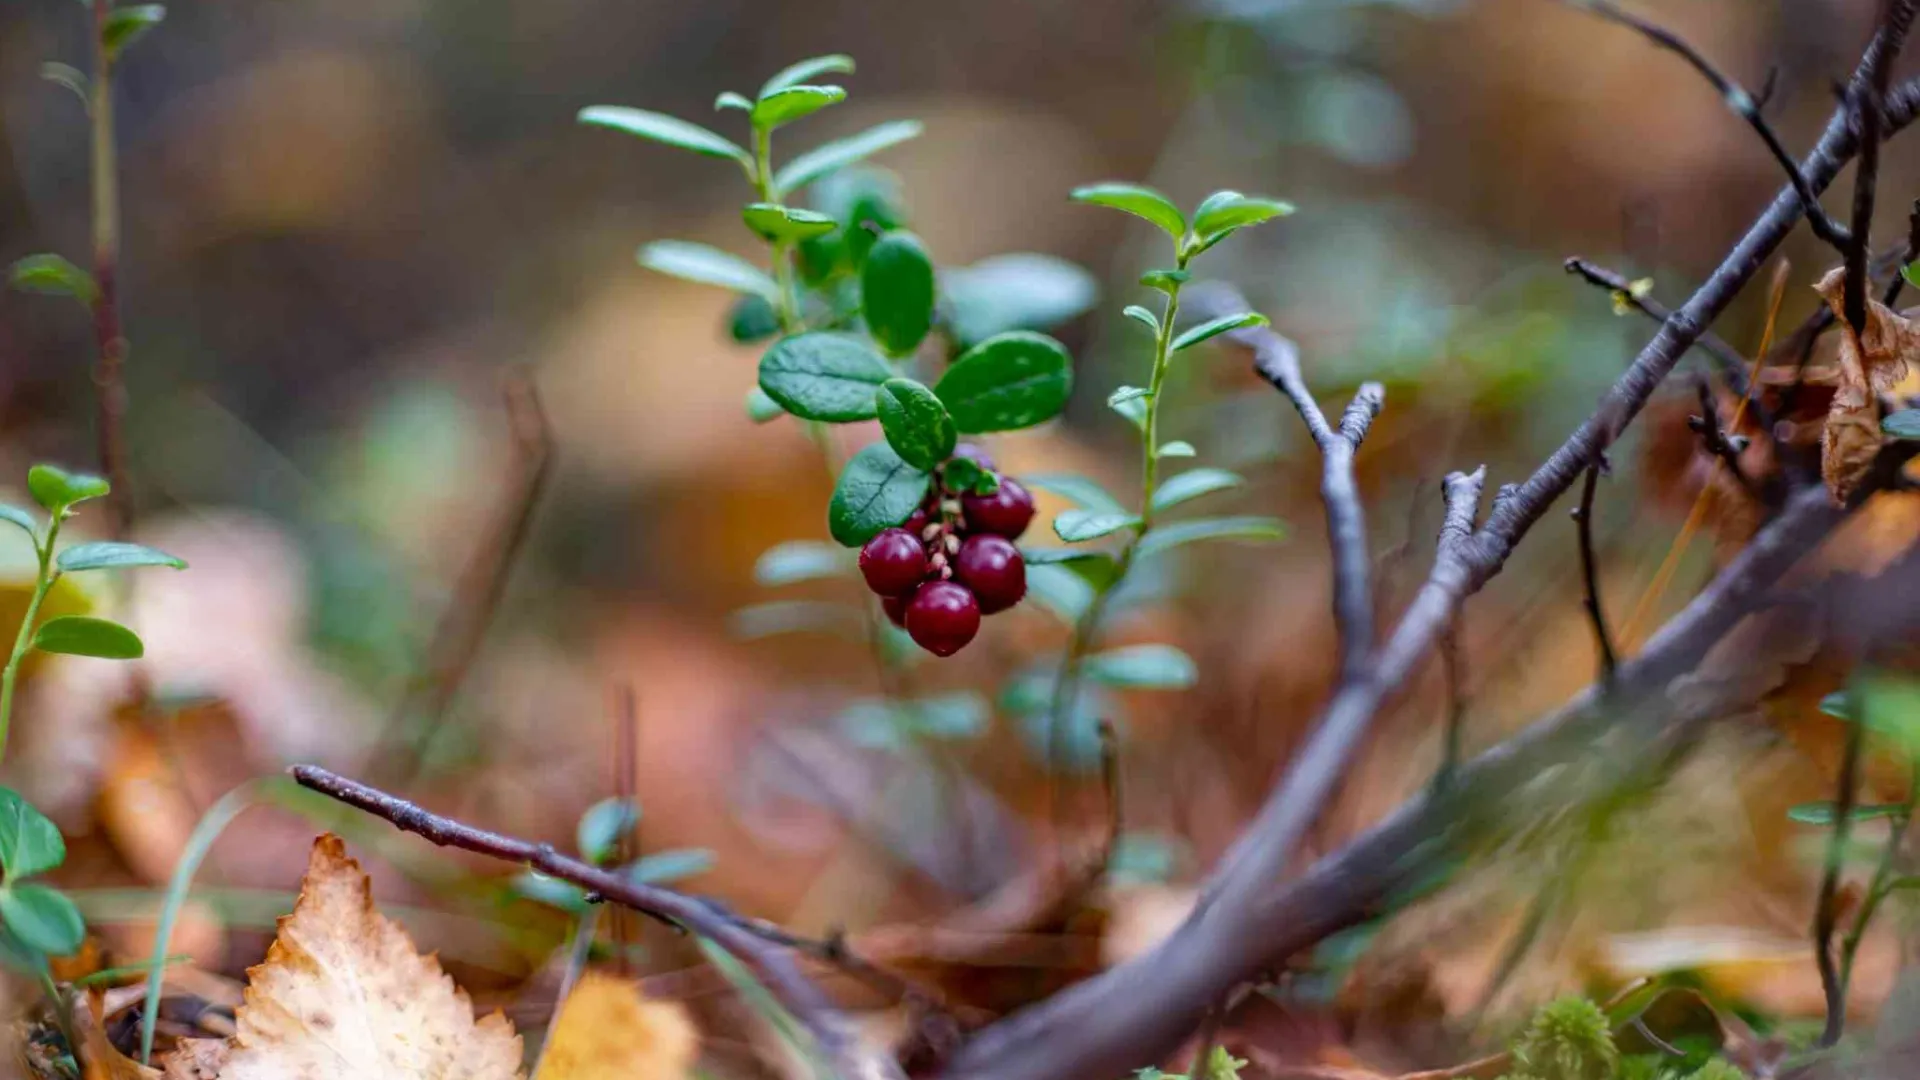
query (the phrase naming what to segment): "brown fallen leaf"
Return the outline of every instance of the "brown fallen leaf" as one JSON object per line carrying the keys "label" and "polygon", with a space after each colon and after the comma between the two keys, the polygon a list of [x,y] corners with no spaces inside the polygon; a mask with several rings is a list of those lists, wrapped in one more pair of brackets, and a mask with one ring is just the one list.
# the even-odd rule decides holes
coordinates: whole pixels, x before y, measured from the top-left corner
{"label": "brown fallen leaf", "polygon": [[88,994],[86,1000],[73,1010],[74,1023],[80,1030],[84,1080],[162,1080],[160,1070],[144,1066],[120,1053],[109,1041],[103,1029],[100,1017],[104,1016],[104,992],[97,989]]}
{"label": "brown fallen leaf", "polygon": [[192,1040],[167,1059],[167,1080],[434,1080],[520,1080],[521,1039],[499,1013],[475,1022],[470,1001],[432,957],[420,955],[404,931],[375,909],[368,878],[335,835],[324,834],[316,840],[293,914],[283,917],[265,962],[252,968],[233,1038],[211,1047]]}
{"label": "brown fallen leaf", "polygon": [[632,981],[589,972],[578,982],[561,1007],[540,1064],[536,1080],[682,1080],[689,1075],[697,1053],[697,1032],[685,1009],[677,1003],[648,999]]}
{"label": "brown fallen leaf", "polygon": [[1841,337],[1838,351],[1839,381],[1828,413],[1822,439],[1822,474],[1836,503],[1845,503],[1865,478],[1883,442],[1878,392],[1890,389],[1906,376],[1909,358],[1920,356],[1920,326],[1869,297],[1865,333],[1857,335],[1843,317],[1845,268],[1835,268],[1815,286],[1840,322]]}

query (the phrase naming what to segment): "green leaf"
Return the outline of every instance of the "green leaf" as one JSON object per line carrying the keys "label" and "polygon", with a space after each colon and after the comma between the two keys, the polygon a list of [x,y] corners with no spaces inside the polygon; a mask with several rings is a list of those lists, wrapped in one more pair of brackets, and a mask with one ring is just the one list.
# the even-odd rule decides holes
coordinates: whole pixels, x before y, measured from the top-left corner
{"label": "green leaf", "polygon": [[40,464],[30,467],[27,484],[29,492],[40,505],[51,513],[60,514],[72,505],[107,495],[111,489],[108,482],[100,477],[81,473],[71,473],[50,464]]}
{"label": "green leaf", "polygon": [[1157,338],[1161,329],[1159,320],[1153,313],[1144,307],[1137,305],[1129,305],[1123,311],[1123,315],[1140,323],[1148,329]]}
{"label": "green leaf", "polygon": [[33,647],[43,652],[111,659],[137,659],[144,655],[144,645],[133,631],[112,621],[95,617],[68,615],[49,619],[36,630]]}
{"label": "green leaf", "polygon": [[1177,292],[1180,286],[1187,282],[1191,276],[1190,271],[1175,269],[1155,269],[1147,272],[1138,280],[1141,285],[1172,295]]}
{"label": "green leaf", "polygon": [[799,600],[762,603],[740,608],[730,614],[727,621],[729,633],[743,640],[752,640],[789,633],[814,632],[837,634],[852,640],[865,640],[867,622],[858,611],[845,604],[820,601]]}
{"label": "green leaf", "polygon": [[1021,477],[1021,483],[1028,488],[1047,492],[1062,497],[1085,509],[1114,513],[1126,513],[1125,507],[1094,480],[1077,474],[1063,473],[1052,473]]}
{"label": "green leaf", "polygon": [[780,331],[779,315],[771,301],[759,293],[746,293],[737,296],[729,314],[729,334],[735,342],[744,344],[755,343],[772,337]]}
{"label": "green leaf", "polygon": [[1064,346],[1050,337],[1027,331],[1013,331],[985,340],[957,358],[933,389],[947,407],[959,431],[970,434],[1024,428],[1049,420],[1063,410],[1071,389],[1071,360]]}
{"label": "green leaf", "polygon": [[159,4],[145,4],[114,9],[108,15],[101,29],[102,43],[109,58],[116,58],[165,18],[166,8]]}
{"label": "green leaf", "polygon": [[843,54],[829,54],[801,60],[783,69],[770,78],[760,90],[759,97],[763,100],[784,89],[805,83],[823,74],[849,74],[855,72],[855,63],[851,57]]}
{"label": "green leaf", "polygon": [[826,332],[810,332],[780,339],[763,356],[759,365],[759,385],[764,392],[787,411],[804,419],[834,422],[852,422],[876,417],[875,389],[895,375],[892,367],[866,343],[849,335]]}
{"label": "green leaf", "polygon": [[838,226],[830,216],[809,210],[793,208],[771,203],[752,203],[742,209],[743,220],[749,229],[768,242],[796,242],[831,232]]}
{"label": "green leaf", "polygon": [[829,175],[813,185],[810,193],[813,207],[834,218],[842,226],[839,236],[809,242],[818,246],[835,245],[832,251],[820,250],[808,257],[822,262],[813,271],[830,271],[843,264],[855,269],[863,264],[869,250],[880,235],[905,226],[908,218],[899,177],[889,171],[872,165],[862,165]]}
{"label": "green leaf", "polygon": [[576,914],[585,912],[590,906],[587,901],[585,891],[571,884],[528,869],[515,876],[511,885],[513,892],[527,899]]}
{"label": "green leaf", "polygon": [[14,524],[35,538],[37,545],[38,525],[29,511],[9,504],[0,503],[0,519]]}
{"label": "green leaf", "polygon": [[618,106],[591,106],[580,111],[578,118],[579,123],[613,129],[705,156],[734,160],[748,168],[753,168],[753,158],[746,150],[724,137],[702,126],[657,112]]}
{"label": "green leaf", "polygon": [[85,922],[77,908],[67,896],[52,887],[36,884],[18,884],[0,889],[0,918],[8,929],[28,946],[50,955],[65,956],[78,950],[85,937]]}
{"label": "green leaf", "polygon": [[1196,468],[1172,477],[1160,485],[1154,496],[1152,504],[1156,511],[1161,511],[1206,494],[1239,486],[1244,483],[1243,478],[1229,471],[1215,468]]}
{"label": "green leaf", "polygon": [[970,691],[957,691],[950,693],[921,698],[908,704],[906,708],[916,733],[940,740],[960,740],[977,738],[986,732],[991,719],[991,706],[980,694]]}
{"label": "green leaf", "polygon": [[[1834,825],[1838,819],[1838,806],[1829,800],[1795,805],[1787,811],[1789,819],[1798,823],[1825,826]],[[1896,804],[1867,804],[1852,806],[1849,819],[1856,822],[1896,816],[1904,811],[1904,807]]]}
{"label": "green leaf", "polygon": [[1256,313],[1246,312],[1213,319],[1191,328],[1177,336],[1171,346],[1171,351],[1176,353],[1190,348],[1221,334],[1249,326],[1265,326],[1270,321],[1264,316]]}
{"label": "green leaf", "polygon": [[183,570],[188,566],[184,560],[156,549],[137,544],[117,542],[91,542],[74,545],[60,552],[55,562],[62,572],[80,572],[92,570],[150,566],[163,566]]}
{"label": "green leaf", "polygon": [[1819,703],[1819,710],[1828,716],[1850,721],[1856,719],[1850,695],[1847,691],[1837,691],[1824,696]]}
{"label": "green leaf", "polygon": [[1043,548],[1024,546],[1020,549],[1027,567],[1043,565],[1064,567],[1080,577],[1096,589],[1108,588],[1118,577],[1118,564],[1114,556],[1106,552],[1079,548]]}
{"label": "green leaf", "polygon": [[806,581],[843,576],[852,572],[854,567],[845,550],[837,546],[815,541],[796,540],[781,543],[763,552],[754,566],[754,578],[757,584],[767,587],[774,587]]}
{"label": "green leaf", "polygon": [[964,267],[946,269],[940,274],[941,324],[961,349],[967,348],[997,334],[1015,330],[1048,331],[1090,310],[1099,299],[1099,284],[1092,274],[1079,266],[1054,256],[1032,253],[1011,253],[988,258]]}
{"label": "green leaf", "polygon": [[714,103],[714,110],[735,109],[751,113],[753,109],[753,101],[734,91],[726,91],[717,96]]}
{"label": "green leaf", "polygon": [[779,287],[768,274],[740,257],[705,244],[674,240],[660,240],[645,245],[637,252],[637,261],[643,267],[685,280],[760,296],[770,303],[778,303]]}
{"label": "green leaf", "polygon": [[931,474],[904,461],[888,443],[870,444],[851,458],[841,473],[829,506],[829,530],[834,539],[846,547],[859,547],[883,530],[901,524],[917,509],[930,487]]}
{"label": "green leaf", "polygon": [[1083,615],[1095,595],[1094,587],[1081,577],[1065,567],[1057,565],[1029,566],[1026,571],[1028,592],[1027,598],[1068,624],[1073,624]]}
{"label": "green leaf", "polygon": [[777,173],[774,184],[776,192],[783,194],[805,186],[832,172],[917,136],[922,132],[922,125],[917,121],[890,121],[876,126],[856,135],[829,143],[796,157]]}
{"label": "green leaf", "polygon": [[41,78],[64,88],[71,92],[80,102],[82,107],[90,111],[91,107],[90,86],[87,76],[77,68],[67,64],[56,62],[46,62],[41,65],[40,72]]}
{"label": "green leaf", "polygon": [[681,848],[664,850],[641,858],[627,872],[628,878],[638,884],[649,885],[664,885],[711,871],[717,860],[715,854],[707,848]]}
{"label": "green leaf", "polygon": [[70,297],[86,305],[91,305],[98,296],[97,286],[89,273],[63,257],[55,254],[37,254],[24,257],[13,264],[10,271],[9,284],[19,291]]}
{"label": "green leaf", "polygon": [[1070,194],[1074,201],[1108,207],[1138,216],[1154,224],[1177,240],[1183,236],[1187,227],[1184,215],[1167,197],[1149,187],[1121,182],[1109,182],[1079,187]]}
{"label": "green leaf", "polygon": [[1190,687],[1197,681],[1197,666],[1188,655],[1174,646],[1161,644],[1145,644],[1114,649],[1088,657],[1083,664],[1086,675],[1110,686],[1127,688],[1175,690]]}
{"label": "green leaf", "polygon": [[939,399],[921,383],[908,378],[895,378],[887,381],[874,393],[877,415],[888,443],[903,461],[917,469],[931,470],[951,455],[957,442],[957,434],[952,420]]}
{"label": "green leaf", "polygon": [[1034,760],[1071,772],[1087,772],[1097,768],[1102,760],[1102,740],[1099,730],[1099,721],[1113,718],[1119,705],[1107,689],[1089,679],[1081,679],[1073,700],[1069,703],[1061,730],[1055,732],[1051,714],[1059,661],[1055,658],[1032,666],[1007,682],[1001,694],[1002,709],[1016,717],[1016,729]]}
{"label": "green leaf", "polygon": [[8,788],[0,787],[0,868],[6,882],[14,882],[50,871],[63,863],[66,856],[64,842],[57,827],[19,794]]}
{"label": "green leaf", "polygon": [[748,417],[754,424],[764,424],[787,414],[783,407],[756,385],[747,392],[745,406]]}
{"label": "green leaf", "polygon": [[1162,445],[1157,453],[1162,458],[1190,458],[1196,456],[1197,452],[1191,443],[1181,440],[1175,440]]}
{"label": "green leaf", "polygon": [[579,819],[576,834],[577,849],[584,860],[595,865],[606,865],[616,857],[621,841],[632,833],[641,818],[641,809],[635,800],[611,797],[595,802]]}
{"label": "green leaf", "polygon": [[1151,392],[1146,388],[1127,385],[1122,385],[1109,395],[1107,402],[1108,406],[1117,410],[1123,404],[1130,401],[1147,397]]}
{"label": "green leaf", "polygon": [[1882,422],[1882,431],[1889,437],[1904,440],[1920,440],[1920,409],[1908,409],[1893,413],[1885,417]]}
{"label": "green leaf", "polygon": [[1293,213],[1295,207],[1283,201],[1247,196],[1227,189],[1207,197],[1195,212],[1193,231],[1203,250],[1233,231]]}
{"label": "green leaf", "polygon": [[890,356],[903,356],[913,352],[931,329],[935,300],[934,267],[922,242],[910,232],[892,231],[877,239],[867,252],[861,274],[862,313],[870,334]]}
{"label": "green leaf", "polygon": [[[944,483],[950,490],[983,494],[990,494],[999,487],[993,474],[980,467],[978,463],[967,457],[951,457],[942,468]],[[992,485],[990,489],[983,490],[988,484]]]}
{"label": "green leaf", "polygon": [[844,88],[837,86],[794,85],[776,91],[763,97],[752,107],[752,121],[758,127],[770,130],[799,119],[844,100],[848,94]]}
{"label": "green leaf", "polygon": [[1053,530],[1061,540],[1071,543],[1082,542],[1105,536],[1137,525],[1139,521],[1137,515],[1077,509],[1071,509],[1058,514],[1053,522]]}
{"label": "green leaf", "polygon": [[1144,394],[1139,396],[1118,396],[1109,400],[1108,404],[1111,409],[1126,419],[1137,428],[1144,432],[1149,406]]}
{"label": "green leaf", "polygon": [[1920,287],[1920,263],[1907,263],[1901,270],[1902,277],[1910,284]]}
{"label": "green leaf", "polygon": [[1285,525],[1277,519],[1264,517],[1222,517],[1198,519],[1154,527],[1142,538],[1137,548],[1139,555],[1153,554],[1198,541],[1219,539],[1258,542],[1270,542],[1285,539]]}

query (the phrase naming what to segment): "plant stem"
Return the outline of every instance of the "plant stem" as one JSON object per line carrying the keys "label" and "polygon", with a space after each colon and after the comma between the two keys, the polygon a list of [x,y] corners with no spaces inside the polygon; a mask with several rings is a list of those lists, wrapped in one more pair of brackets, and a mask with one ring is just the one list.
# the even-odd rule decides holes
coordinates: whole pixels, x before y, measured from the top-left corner
{"label": "plant stem", "polygon": [[37,571],[36,582],[17,634],[11,654],[0,677],[0,760],[4,760],[5,750],[10,729],[12,706],[18,673],[26,654],[30,651],[36,621],[44,600],[59,574],[50,564],[61,522],[60,514],[56,512],[50,520],[45,541],[36,545]]}
{"label": "plant stem", "polygon": [[[1161,394],[1167,369],[1174,326],[1179,310],[1179,283],[1175,282],[1170,287],[1155,345],[1153,368],[1146,398],[1147,410],[1143,428],[1143,482],[1141,515],[1136,537],[1143,535],[1151,528],[1154,510],[1152,503],[1157,489],[1159,460],[1158,417]],[[1185,270],[1186,260],[1183,256],[1179,261],[1179,268]]]}
{"label": "plant stem", "polygon": [[1855,921],[1842,938],[1838,980],[1842,1001],[1849,990],[1855,959],[1864,935],[1880,904],[1893,890],[1898,879],[1899,856],[1920,795],[1920,759],[1916,759],[1910,768],[1911,774],[1908,793],[1900,810],[1889,819],[1889,832],[1882,854]]}
{"label": "plant stem", "polygon": [[127,346],[120,315],[118,281],[120,233],[116,143],[112,85],[113,58],[106,44],[105,27],[113,6],[111,0],[91,0],[94,56],[90,99],[91,145],[93,274],[96,288],[92,311],[96,347],[97,439],[101,468],[113,489],[108,504],[112,536],[124,539],[132,524],[132,488],[127,471],[124,430],[128,399],[123,372]]}

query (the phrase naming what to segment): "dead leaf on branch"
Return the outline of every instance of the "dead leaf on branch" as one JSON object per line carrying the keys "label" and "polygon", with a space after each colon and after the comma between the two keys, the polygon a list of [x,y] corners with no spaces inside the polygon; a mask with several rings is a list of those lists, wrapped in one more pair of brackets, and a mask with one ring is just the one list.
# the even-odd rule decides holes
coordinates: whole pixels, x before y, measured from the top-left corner
{"label": "dead leaf on branch", "polygon": [[676,1003],[646,999],[633,982],[588,972],[562,1003],[542,1058],[537,1080],[686,1080],[697,1054],[697,1033],[684,1008]]}
{"label": "dead leaf on branch", "polygon": [[1920,326],[1869,297],[1865,333],[1857,335],[1843,315],[1845,268],[1835,268],[1815,286],[1839,321],[1841,336],[1838,351],[1839,380],[1825,424],[1822,442],[1822,475],[1836,503],[1845,503],[1865,478],[1883,442],[1878,393],[1895,387],[1907,374],[1909,358],[1920,357]]}

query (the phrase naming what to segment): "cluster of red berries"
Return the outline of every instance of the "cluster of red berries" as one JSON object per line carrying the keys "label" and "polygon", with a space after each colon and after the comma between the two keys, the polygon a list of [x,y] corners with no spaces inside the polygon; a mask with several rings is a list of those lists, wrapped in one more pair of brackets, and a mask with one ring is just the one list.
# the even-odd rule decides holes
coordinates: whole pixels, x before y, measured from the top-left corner
{"label": "cluster of red berries", "polygon": [[[859,559],[862,575],[893,623],[904,628],[918,645],[937,656],[950,656],[974,639],[982,616],[1005,611],[1026,595],[1025,562],[1013,542],[1024,532],[1036,511],[1032,497],[1016,480],[995,474],[999,484],[992,494],[954,493],[937,481],[926,502],[903,525],[883,530],[862,548]],[[963,445],[955,452],[991,474],[994,463],[975,446]]]}

